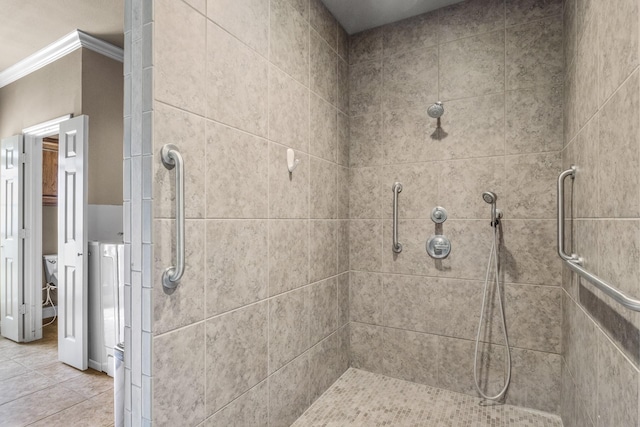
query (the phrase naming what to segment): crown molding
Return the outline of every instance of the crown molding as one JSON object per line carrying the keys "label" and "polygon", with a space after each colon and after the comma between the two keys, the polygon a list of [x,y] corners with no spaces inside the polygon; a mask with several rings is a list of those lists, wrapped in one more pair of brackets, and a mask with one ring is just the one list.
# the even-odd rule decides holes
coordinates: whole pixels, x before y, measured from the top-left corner
{"label": "crown molding", "polygon": [[80,48],[86,48],[123,63],[124,53],[123,49],[92,36],[79,30],[75,30],[65,36],[17,63],[0,72],[0,88],[5,86],[63,57]]}

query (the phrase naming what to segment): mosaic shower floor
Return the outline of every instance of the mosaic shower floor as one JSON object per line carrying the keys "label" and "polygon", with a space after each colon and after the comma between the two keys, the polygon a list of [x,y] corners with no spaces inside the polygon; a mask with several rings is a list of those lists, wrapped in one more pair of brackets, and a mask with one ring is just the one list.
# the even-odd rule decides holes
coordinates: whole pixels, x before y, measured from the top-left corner
{"label": "mosaic shower floor", "polygon": [[350,368],[292,425],[296,427],[397,426],[460,427],[508,426],[537,427],[563,427],[560,418],[556,416],[528,410],[509,405],[480,406],[478,398],[450,391],[400,380],[356,369]]}

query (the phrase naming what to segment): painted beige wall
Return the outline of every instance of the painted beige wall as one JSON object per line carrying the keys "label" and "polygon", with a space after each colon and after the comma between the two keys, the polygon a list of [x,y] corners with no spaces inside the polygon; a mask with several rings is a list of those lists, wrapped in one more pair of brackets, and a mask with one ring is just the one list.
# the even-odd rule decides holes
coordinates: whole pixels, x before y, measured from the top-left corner
{"label": "painted beige wall", "polygon": [[89,189],[88,204],[100,204],[121,205],[123,201],[122,193],[123,185],[122,161],[123,157],[123,64],[89,50],[83,48],[82,57],[82,113],[89,116]]}

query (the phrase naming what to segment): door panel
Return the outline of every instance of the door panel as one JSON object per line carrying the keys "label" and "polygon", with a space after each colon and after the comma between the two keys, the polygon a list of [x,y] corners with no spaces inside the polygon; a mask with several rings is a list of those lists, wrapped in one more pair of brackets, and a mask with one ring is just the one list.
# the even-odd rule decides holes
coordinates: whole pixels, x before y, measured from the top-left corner
{"label": "door panel", "polygon": [[58,162],[58,256],[59,285],[58,292],[60,311],[58,327],[58,348],[59,360],[78,369],[86,370],[88,366],[88,295],[87,236],[85,228],[87,206],[88,116],[80,116],[60,123]]}
{"label": "door panel", "polygon": [[19,135],[4,139],[0,143],[1,150],[0,183],[0,216],[1,220],[0,233],[0,305],[1,335],[14,341],[23,341],[24,335],[24,313],[20,311],[23,304],[23,271],[22,267],[23,257],[22,251],[24,247],[21,232],[23,225],[23,201],[24,169],[21,157],[23,150],[23,135]]}

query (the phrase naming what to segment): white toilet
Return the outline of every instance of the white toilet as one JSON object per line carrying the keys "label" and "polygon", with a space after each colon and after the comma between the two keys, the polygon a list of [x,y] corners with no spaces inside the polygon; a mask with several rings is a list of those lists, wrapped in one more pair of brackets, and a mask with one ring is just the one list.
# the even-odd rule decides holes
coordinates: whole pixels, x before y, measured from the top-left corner
{"label": "white toilet", "polygon": [[58,273],[57,262],[57,254],[50,255],[43,255],[44,270],[45,274],[45,279],[46,283],[51,285],[57,287],[57,277]]}

